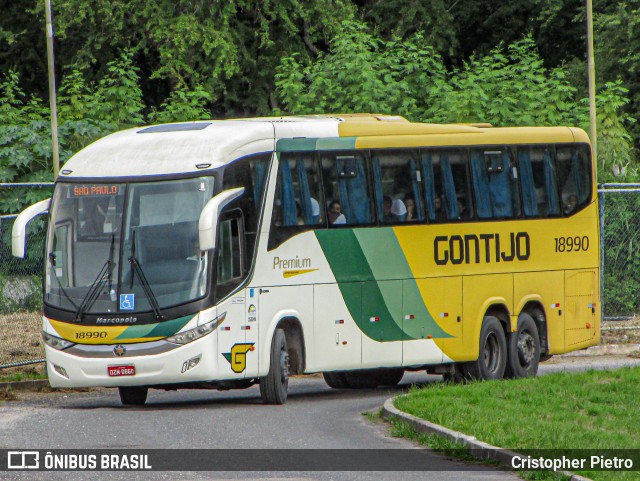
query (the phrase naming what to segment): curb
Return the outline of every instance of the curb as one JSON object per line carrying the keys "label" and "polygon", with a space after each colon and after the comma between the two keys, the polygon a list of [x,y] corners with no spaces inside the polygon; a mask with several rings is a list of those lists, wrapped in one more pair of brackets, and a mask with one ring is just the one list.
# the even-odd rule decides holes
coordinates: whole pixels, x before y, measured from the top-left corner
{"label": "curb", "polygon": [[564,358],[575,357],[591,357],[609,355],[626,355],[640,351],[640,344],[613,344],[609,345],[604,345],[594,346],[581,350],[555,356],[553,357],[560,357]]}
{"label": "curb", "polygon": [[[474,437],[430,422],[399,410],[393,405],[393,398],[389,398],[385,402],[382,409],[382,418],[389,420],[400,420],[406,422],[416,431],[423,434],[435,434],[461,445],[467,448],[470,454],[481,460],[485,460],[494,461],[507,468],[512,470],[512,457],[524,457],[515,451],[497,447],[481,441]],[[557,471],[570,478],[570,481],[592,481],[591,479],[566,471]]]}
{"label": "curb", "polygon": [[14,381],[12,382],[0,382],[0,390],[8,389],[15,391],[27,391],[36,392],[44,390],[50,388],[48,379],[39,379],[37,380]]}

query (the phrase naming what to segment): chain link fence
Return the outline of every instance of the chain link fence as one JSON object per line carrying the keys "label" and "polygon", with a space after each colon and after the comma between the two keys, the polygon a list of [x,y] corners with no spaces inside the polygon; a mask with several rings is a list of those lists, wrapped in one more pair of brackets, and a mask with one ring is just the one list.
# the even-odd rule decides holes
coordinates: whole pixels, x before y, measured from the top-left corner
{"label": "chain link fence", "polygon": [[[0,369],[25,364],[42,362],[44,354],[41,335],[42,277],[46,217],[42,216],[29,223],[26,259],[17,259],[11,255],[11,231],[16,215],[0,215]],[[605,184],[598,189],[601,203],[602,247],[603,312],[605,320],[629,319],[640,313],[640,184]],[[10,188],[10,197],[23,199],[33,196],[33,189],[38,189],[37,199],[46,198],[51,192],[52,184],[0,184],[0,202]]]}
{"label": "chain link fence", "polygon": [[[46,231],[46,216],[39,216],[28,225],[27,236],[26,256],[23,260],[13,257],[11,251],[11,237],[15,214],[0,216],[0,368],[10,367],[43,361],[44,353],[41,334],[42,328],[42,277],[44,246]],[[15,211],[20,205],[33,203],[51,195],[53,183],[33,183],[31,184],[0,184],[0,208],[4,211]]]}
{"label": "chain link fence", "polygon": [[632,318],[640,312],[640,184],[605,184],[600,186],[599,193],[601,205],[601,223],[604,227],[601,233],[602,243],[601,262],[602,266],[603,304],[604,320],[620,320]]}

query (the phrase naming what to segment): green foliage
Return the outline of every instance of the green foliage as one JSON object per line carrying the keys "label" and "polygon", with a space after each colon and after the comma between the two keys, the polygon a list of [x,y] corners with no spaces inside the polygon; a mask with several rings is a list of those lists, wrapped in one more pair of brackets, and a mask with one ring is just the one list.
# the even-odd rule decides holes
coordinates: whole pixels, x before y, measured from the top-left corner
{"label": "green foliage", "polygon": [[201,86],[214,98],[220,98],[225,113],[231,111],[265,113],[270,110],[270,98],[273,88],[273,72],[281,56],[299,51],[312,56],[335,32],[335,27],[341,19],[354,17],[355,9],[350,0],[294,0],[285,2],[241,0],[218,1],[214,0],[161,0],[154,2],[143,0],[60,0],[56,3],[57,35],[63,48],[60,52],[62,64],[103,75],[105,65],[114,58],[114,52],[129,49],[134,53],[138,66],[145,70],[147,106],[156,108],[165,100],[176,85]]}
{"label": "green foliage", "polygon": [[[639,167],[634,153],[632,136],[630,131],[634,126],[635,120],[624,113],[624,108],[628,103],[628,90],[623,85],[621,79],[614,82],[606,83],[596,98],[597,122],[597,140],[599,167],[599,182],[621,181],[615,178],[623,174],[628,180],[637,179]],[[588,106],[588,99],[583,99],[583,105]],[[618,176],[614,175],[614,171],[619,173]]]}
{"label": "green foliage", "polygon": [[429,85],[441,87],[445,77],[445,68],[441,59],[430,46],[426,45],[423,37],[417,34],[406,40],[385,41],[370,34],[364,24],[345,20],[342,24],[342,29],[332,41],[330,51],[305,65],[298,56],[285,57],[277,69],[276,85],[284,112],[297,114],[329,112],[367,112],[392,113],[414,117],[427,106],[430,97]]}
{"label": "green foliage", "polygon": [[201,85],[197,85],[193,90],[189,90],[184,84],[173,90],[169,98],[161,105],[159,110],[150,113],[149,118],[150,123],[165,123],[181,121],[191,121],[209,118],[211,114],[206,107],[211,100],[211,95]]}
{"label": "green foliage", "polygon": [[505,47],[501,44],[484,57],[473,57],[460,68],[453,71],[450,80],[451,88],[444,91],[430,111],[429,117],[439,122],[489,122],[498,126],[521,125],[576,125],[581,114],[575,103],[575,88],[569,84],[562,69],[547,70],[538,54],[534,40],[530,35]]}

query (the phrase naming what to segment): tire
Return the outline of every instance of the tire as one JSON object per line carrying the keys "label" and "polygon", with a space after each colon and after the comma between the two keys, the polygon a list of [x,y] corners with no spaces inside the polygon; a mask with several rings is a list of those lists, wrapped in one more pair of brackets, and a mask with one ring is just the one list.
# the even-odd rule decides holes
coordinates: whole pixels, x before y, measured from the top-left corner
{"label": "tire", "polygon": [[541,349],[538,330],[535,322],[529,313],[523,311],[518,318],[517,331],[509,335],[508,350],[507,377],[514,378],[534,377],[537,373],[538,367],[540,360],[540,351]]}
{"label": "tire", "polygon": [[480,380],[493,380],[502,379],[505,373],[507,362],[507,345],[505,333],[499,320],[493,316],[485,316],[480,333],[479,346],[479,355],[476,361],[462,364],[462,370],[466,378]]}
{"label": "tire", "polygon": [[460,364],[455,364],[453,367],[453,372],[448,372],[443,374],[443,378],[444,382],[455,384],[461,383],[465,381],[465,374],[463,371],[463,366]]}
{"label": "tire", "polygon": [[344,372],[324,372],[323,375],[325,381],[328,386],[334,389],[347,389],[350,387],[347,381],[346,376]]}
{"label": "tire", "polygon": [[379,385],[379,381],[376,374],[374,370],[362,370],[358,371],[350,371],[345,373],[347,383],[351,388],[356,389],[371,389],[375,388]]}
{"label": "tire", "polygon": [[144,387],[118,387],[121,403],[124,405],[144,405],[148,394],[148,388]]}
{"label": "tire", "polygon": [[288,392],[289,370],[289,358],[285,334],[282,329],[276,329],[272,340],[269,373],[264,377],[260,378],[260,391],[262,400],[264,404],[271,404],[280,405],[286,402]]}
{"label": "tire", "polygon": [[378,385],[388,387],[393,387],[398,385],[404,375],[404,369],[389,368],[387,369],[383,369],[377,370],[376,375],[378,381]]}

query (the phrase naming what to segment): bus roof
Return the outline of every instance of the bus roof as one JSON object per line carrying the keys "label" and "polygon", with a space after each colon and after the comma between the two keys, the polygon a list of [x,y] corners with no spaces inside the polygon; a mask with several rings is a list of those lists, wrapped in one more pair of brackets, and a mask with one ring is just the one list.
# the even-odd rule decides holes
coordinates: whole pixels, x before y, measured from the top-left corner
{"label": "bus roof", "polygon": [[252,154],[277,150],[301,150],[408,147],[415,146],[495,145],[515,143],[589,142],[583,130],[564,127],[527,127],[493,128],[485,124],[442,124],[412,123],[399,116],[376,114],[338,114],[201,121],[158,125],[134,128],[111,134],[97,141],[75,154],[63,167],[60,180],[67,178],[135,177],[195,173],[220,167],[237,158]]}

